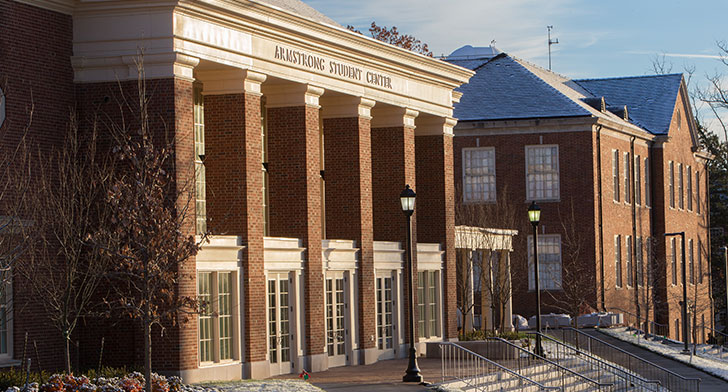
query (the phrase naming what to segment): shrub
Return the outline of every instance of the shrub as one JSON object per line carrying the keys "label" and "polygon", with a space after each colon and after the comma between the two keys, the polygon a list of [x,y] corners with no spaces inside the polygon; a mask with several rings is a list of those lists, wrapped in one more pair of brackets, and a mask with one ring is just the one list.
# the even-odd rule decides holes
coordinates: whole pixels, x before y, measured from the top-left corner
{"label": "shrub", "polygon": [[468,332],[464,334],[459,334],[459,341],[468,341],[485,340],[486,338],[497,337],[513,341],[527,338],[526,334],[521,332],[495,332],[488,330],[474,330]]}
{"label": "shrub", "polygon": [[[44,379],[48,380],[39,387],[37,382],[32,383],[28,388],[30,392],[144,392],[145,378],[140,372],[131,372],[118,377],[109,377],[101,376],[90,378],[84,375],[78,376],[63,374],[54,374]],[[180,392],[184,389],[181,380],[177,377],[167,378],[152,372],[152,392]],[[3,372],[6,376],[5,381],[14,383],[5,388],[5,392],[19,392],[23,389],[18,387],[25,384],[18,371],[16,375],[9,372]],[[109,368],[98,372],[88,372],[94,374],[115,375],[120,371]]]}
{"label": "shrub", "polygon": [[[15,386],[21,386],[26,384],[26,373],[19,370],[21,369],[11,368],[0,372],[0,391],[4,391],[9,388]],[[50,378],[51,374],[45,371],[41,372],[30,372],[29,382],[41,384]]]}

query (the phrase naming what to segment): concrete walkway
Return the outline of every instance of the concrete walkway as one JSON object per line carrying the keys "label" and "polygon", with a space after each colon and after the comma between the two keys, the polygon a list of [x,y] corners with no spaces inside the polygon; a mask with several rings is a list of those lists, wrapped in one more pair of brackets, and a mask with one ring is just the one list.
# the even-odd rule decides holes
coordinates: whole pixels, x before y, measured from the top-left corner
{"label": "concrete walkway", "polygon": [[[429,389],[422,385],[406,383],[402,383],[402,377],[408,365],[408,359],[383,360],[374,364],[362,366],[347,366],[330,369],[322,372],[312,373],[309,382],[318,387],[330,392],[359,392],[380,391],[384,392],[395,391],[424,391]],[[441,373],[440,359],[418,358],[418,364],[426,383],[436,383],[440,381]],[[297,375],[284,375],[275,378],[285,379],[297,378]]]}
{"label": "concrete walkway", "polygon": [[702,380],[699,387],[701,392],[724,392],[728,391],[728,382],[704,372],[698,369],[648,350],[623,341],[603,333],[597,330],[583,329],[582,331],[599,339],[671,371],[687,378],[699,378]]}

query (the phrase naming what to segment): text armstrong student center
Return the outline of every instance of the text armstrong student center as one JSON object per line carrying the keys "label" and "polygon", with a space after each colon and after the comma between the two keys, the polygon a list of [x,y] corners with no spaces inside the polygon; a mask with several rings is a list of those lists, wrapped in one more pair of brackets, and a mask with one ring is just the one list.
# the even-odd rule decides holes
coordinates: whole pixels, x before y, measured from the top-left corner
{"label": "text armstrong student center", "polygon": [[[15,141],[27,122],[29,103],[34,103],[33,132],[41,132],[45,148],[61,145],[70,109],[75,107],[82,119],[113,108],[106,98],[121,86],[131,91],[136,88],[138,50],[143,47],[146,78],[155,95],[150,114],[160,116],[175,140],[176,177],[180,182],[196,180],[195,231],[213,231],[212,241],[180,269],[194,279],[182,280],[179,295],[198,296],[213,303],[212,309],[155,338],[155,370],[180,374],[187,381],[257,378],[286,373],[368,363],[406,355],[405,268],[404,257],[405,221],[397,198],[407,183],[418,192],[414,227],[418,334],[419,342],[456,338],[453,160],[452,143],[454,89],[467,81],[474,72],[365,37],[347,30],[297,0],[106,1],[40,0],[0,0],[0,78],[6,79],[2,131],[7,142]],[[30,341],[38,341],[44,368],[62,365],[54,331],[45,328],[33,308],[20,306],[30,295],[19,285],[13,286],[14,316],[8,319],[2,360],[17,361],[26,332]],[[105,364],[129,364],[140,357],[143,345],[138,328],[130,322],[126,325],[85,325],[78,327],[79,356],[96,362],[102,336],[105,340]]]}

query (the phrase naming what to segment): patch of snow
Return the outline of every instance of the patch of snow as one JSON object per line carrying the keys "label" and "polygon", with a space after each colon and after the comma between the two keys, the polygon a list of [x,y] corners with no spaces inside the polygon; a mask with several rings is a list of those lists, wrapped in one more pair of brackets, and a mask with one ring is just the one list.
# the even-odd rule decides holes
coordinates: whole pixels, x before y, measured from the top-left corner
{"label": "patch of snow", "polygon": [[709,354],[705,356],[701,355],[694,356],[681,353],[683,346],[677,346],[673,344],[664,344],[658,341],[643,338],[633,332],[629,332],[626,328],[622,328],[600,329],[600,331],[606,334],[676,360],[691,365],[717,377],[728,380],[728,364],[723,360],[719,360]]}
{"label": "patch of snow", "polygon": [[287,392],[291,391],[302,392],[321,392],[323,390],[307,382],[299,380],[251,380],[249,381],[241,381],[221,383],[188,385],[184,386],[184,392]]}

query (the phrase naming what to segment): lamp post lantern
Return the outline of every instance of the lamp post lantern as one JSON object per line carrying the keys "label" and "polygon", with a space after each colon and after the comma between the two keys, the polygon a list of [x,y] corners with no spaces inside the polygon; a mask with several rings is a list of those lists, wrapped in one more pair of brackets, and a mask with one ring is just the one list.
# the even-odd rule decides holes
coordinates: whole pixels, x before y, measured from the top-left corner
{"label": "lamp post lantern", "polygon": [[539,224],[541,211],[539,206],[533,200],[528,210],[528,216],[533,228],[533,242],[534,276],[537,309],[536,316],[536,327],[537,331],[536,338],[536,344],[534,351],[536,355],[543,356],[544,354],[541,342],[541,314],[540,287],[538,253],[538,235],[537,228]]}
{"label": "lamp post lantern", "polygon": [[679,236],[681,237],[681,248],[682,264],[681,268],[682,274],[683,298],[682,305],[682,314],[683,324],[682,328],[684,345],[683,354],[690,354],[689,345],[688,316],[687,280],[687,276],[685,258],[685,232],[664,233],[664,237]]}
{"label": "lamp post lantern", "polygon": [[414,212],[416,193],[407,185],[400,195],[401,206],[406,218],[406,229],[407,233],[406,237],[406,260],[409,271],[407,275],[409,303],[408,309],[409,325],[409,342],[410,342],[408,367],[403,378],[403,382],[414,382],[421,383],[423,379],[416,360],[415,337],[414,307],[413,270],[411,227],[411,217]]}

